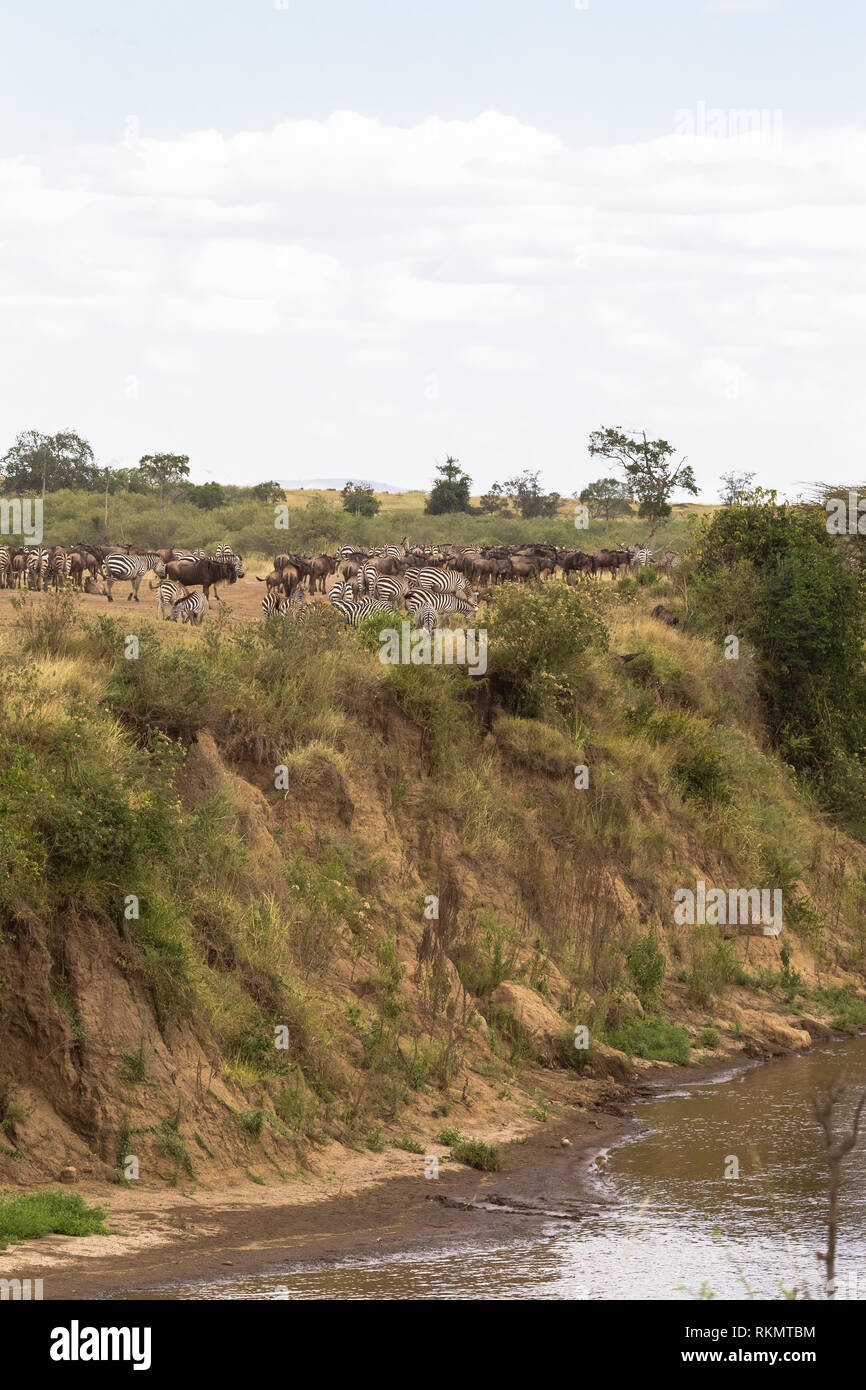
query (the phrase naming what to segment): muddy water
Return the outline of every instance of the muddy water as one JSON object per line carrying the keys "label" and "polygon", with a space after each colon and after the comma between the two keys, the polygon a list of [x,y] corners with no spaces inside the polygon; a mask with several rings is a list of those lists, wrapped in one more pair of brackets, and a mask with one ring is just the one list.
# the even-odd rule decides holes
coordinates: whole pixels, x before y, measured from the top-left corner
{"label": "muddy water", "polygon": [[[176,1289],[159,1297],[225,1299],[685,1299],[697,1297],[782,1299],[786,1290],[809,1288],[820,1296],[820,1268],[814,1252],[823,1246],[826,1209],[826,1173],[809,1105],[817,1088],[831,1081],[866,1086],[866,1041],[863,1037],[715,1080],[659,1092],[636,1109],[642,1132],[609,1153],[602,1183],[616,1205],[575,1225],[540,1224],[532,1236],[516,1229],[514,1242],[494,1248],[463,1248],[373,1262],[286,1269],[281,1273]],[[838,1297],[866,1297],[866,1133],[845,1163],[837,1271],[841,1285]]]}

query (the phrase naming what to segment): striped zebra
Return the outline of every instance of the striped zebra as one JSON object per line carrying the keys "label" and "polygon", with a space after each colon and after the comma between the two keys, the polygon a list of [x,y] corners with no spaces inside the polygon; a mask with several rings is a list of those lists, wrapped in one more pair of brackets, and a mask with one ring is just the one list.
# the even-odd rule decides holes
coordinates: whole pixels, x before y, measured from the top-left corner
{"label": "striped zebra", "polygon": [[9,546],[0,546],[0,588],[11,588],[12,566],[11,567],[12,552]]}
{"label": "striped zebra", "polygon": [[402,605],[409,593],[416,587],[409,583],[405,578],[396,576],[379,575],[376,582],[375,597],[380,600],[389,603],[396,608]]}
{"label": "striped zebra", "polygon": [[159,556],[152,552],[141,554],[113,554],[106,556],[103,564],[106,580],[108,601],[113,602],[111,590],[114,582],[130,582],[131,588],[127,601],[133,598],[138,602],[138,589],[145,574],[152,569],[158,578],[165,578],[165,566]]}
{"label": "striped zebra", "polygon": [[163,619],[172,617],[171,611],[176,604],[188,596],[188,590],[176,580],[162,579],[157,587],[157,617]]}
{"label": "striped zebra", "polygon": [[653,563],[654,556],[652,551],[643,548],[639,548],[631,552],[631,557],[629,562],[630,568],[637,568],[650,565]]}
{"label": "striped zebra", "polygon": [[471,599],[452,592],[433,593],[421,591],[415,591],[409,595],[406,601],[407,610],[414,619],[417,625],[430,628],[435,627],[441,617],[445,617],[457,613],[467,616],[474,616],[477,606]]}
{"label": "striped zebra", "polygon": [[446,570],[441,570],[431,567],[409,567],[405,573],[405,578],[410,588],[415,589],[424,589],[434,592],[461,591],[466,593],[467,587],[467,582],[464,576],[456,571]]}
{"label": "striped zebra", "polygon": [[170,616],[171,620],[176,621],[179,615],[182,624],[189,623],[195,626],[200,626],[209,611],[210,605],[207,599],[202,592],[197,590],[188,594],[173,605]]}
{"label": "striped zebra", "polygon": [[357,627],[362,620],[372,614],[386,614],[393,615],[393,609],[389,605],[367,595],[356,603],[345,599],[331,599],[332,604],[345,618],[352,627]]}
{"label": "striped zebra", "polygon": [[284,614],[297,609],[306,602],[306,591],[299,588],[290,596],[286,595],[276,590],[270,590],[264,597],[262,601],[263,616],[267,617],[277,614]]}
{"label": "striped zebra", "polygon": [[69,576],[70,570],[70,562],[68,552],[60,546],[56,546],[52,550],[49,557],[47,576],[52,582],[55,590],[59,588],[61,580]]}
{"label": "striped zebra", "polygon": [[205,557],[223,563],[227,563],[232,565],[238,578],[245,578],[242,561],[242,557],[236,554],[230,545],[225,544],[218,546],[213,554]]}
{"label": "striped zebra", "polygon": [[364,564],[358,569],[357,580],[359,592],[362,596],[367,595],[371,597],[376,596],[379,573],[376,564]]}
{"label": "striped zebra", "polygon": [[344,600],[350,602],[354,602],[355,594],[351,581],[346,580],[335,583],[328,591],[328,599],[332,604],[339,600]]}
{"label": "striped zebra", "polygon": [[38,590],[47,588],[50,560],[50,555],[47,549],[40,547],[27,550],[25,564],[26,586]]}

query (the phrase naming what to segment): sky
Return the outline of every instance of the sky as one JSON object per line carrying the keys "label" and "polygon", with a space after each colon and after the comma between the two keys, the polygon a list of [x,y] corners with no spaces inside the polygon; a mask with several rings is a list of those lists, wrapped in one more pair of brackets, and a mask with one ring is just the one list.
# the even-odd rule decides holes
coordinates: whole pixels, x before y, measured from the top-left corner
{"label": "sky", "polygon": [[817,478],[854,482],[866,476],[859,445],[866,432],[866,261],[866,7],[852,0],[821,6],[793,0],[437,0],[178,0],[177,4],[42,0],[38,6],[5,7],[0,29],[0,454],[22,429],[75,429],[90,439],[100,463],[129,465],[148,452],[188,453],[194,479],[248,484],[268,478],[373,477],[404,488],[429,486],[437,462],[456,454],[479,490],[529,467],[566,496],[612,468],[587,455],[589,431],[614,424],[668,440],[693,466],[704,501],[717,497],[720,475],[733,469],[791,496]]}

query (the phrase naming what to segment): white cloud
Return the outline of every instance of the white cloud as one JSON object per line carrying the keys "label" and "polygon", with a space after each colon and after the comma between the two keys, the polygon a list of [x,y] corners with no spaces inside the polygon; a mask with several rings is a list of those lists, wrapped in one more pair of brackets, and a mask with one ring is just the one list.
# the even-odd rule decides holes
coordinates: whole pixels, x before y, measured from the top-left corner
{"label": "white cloud", "polygon": [[[866,424],[859,391],[841,396],[840,384],[855,380],[866,297],[866,132],[856,128],[795,132],[765,142],[676,136],[673,110],[669,136],[614,147],[579,146],[494,111],[463,122],[430,118],[406,129],[347,112],[229,136],[214,130],[79,149],[51,172],[26,159],[0,161],[4,238],[0,251],[0,368],[13,385],[0,418],[4,436],[45,421],[47,382],[50,416],[88,431],[105,457],[137,451],[140,425],[116,399],[118,378],[143,371],[152,430],[224,478],[254,470],[295,427],[306,436],[306,466],[319,475],[344,472],[341,442],[370,421],[359,466],[382,476],[418,452],[418,481],[425,481],[433,451],[496,438],[495,468],[507,475],[539,445],[552,486],[570,481],[587,432],[603,423],[653,422],[712,480],[743,436],[776,430],[776,458],[788,460],[797,478],[809,475],[814,412],[826,421],[822,447],[845,457],[845,442]],[[360,371],[377,371],[375,398],[358,407]],[[183,373],[195,387],[183,401],[168,380]],[[429,375],[438,376],[439,398],[424,397]],[[756,471],[782,467],[762,452]],[[377,457],[374,422],[380,421],[383,455]],[[500,392],[497,374],[509,374],[509,393]]]}
{"label": "white cloud", "polygon": [[456,352],[455,359],[459,365],[484,371],[501,372],[520,372],[535,371],[537,364],[534,355],[518,350],[502,349],[492,344],[468,344]]}

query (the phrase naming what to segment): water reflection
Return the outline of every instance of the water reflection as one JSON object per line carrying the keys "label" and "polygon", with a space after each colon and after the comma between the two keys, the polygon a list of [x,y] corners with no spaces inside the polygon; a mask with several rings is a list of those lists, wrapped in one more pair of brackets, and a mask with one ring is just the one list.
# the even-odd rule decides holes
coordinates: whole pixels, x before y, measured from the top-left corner
{"label": "water reflection", "polygon": [[[712,1293],[716,1298],[782,1298],[786,1290],[820,1289],[820,1267],[814,1253],[825,1243],[826,1170],[809,1106],[816,1089],[834,1079],[862,1089],[866,1082],[866,1037],[748,1070],[724,1081],[682,1086],[637,1108],[644,1131],[610,1153],[605,1178],[620,1204],[573,1227],[556,1226],[497,1247],[455,1249],[370,1262],[292,1268],[280,1274],[232,1279],[155,1294],[151,1297],[223,1299],[480,1299],[687,1299]],[[845,1160],[838,1257],[839,1297],[866,1297],[866,1137]],[[851,1112],[848,1104],[838,1112],[837,1121]]]}

